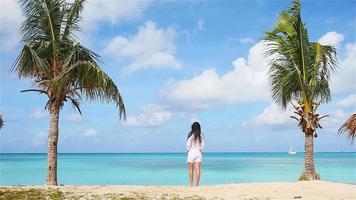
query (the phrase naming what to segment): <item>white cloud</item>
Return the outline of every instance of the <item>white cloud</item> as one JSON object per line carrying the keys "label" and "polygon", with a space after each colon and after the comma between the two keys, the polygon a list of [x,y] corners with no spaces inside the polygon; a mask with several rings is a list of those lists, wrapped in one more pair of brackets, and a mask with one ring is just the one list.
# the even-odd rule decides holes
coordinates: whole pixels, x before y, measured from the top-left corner
{"label": "white cloud", "polygon": [[91,128],[87,130],[84,134],[84,136],[89,137],[95,137],[97,132],[96,131],[94,128]]}
{"label": "white cloud", "polygon": [[286,110],[282,110],[280,106],[272,102],[269,106],[264,109],[262,113],[259,114],[251,120],[250,121],[246,121],[241,124],[244,126],[251,126],[262,127],[269,126],[273,127],[280,126],[285,126],[293,123],[294,122],[296,123],[296,121],[293,121],[294,120],[289,117],[293,114],[292,108],[288,106]]}
{"label": "white cloud", "polygon": [[342,107],[347,107],[356,105],[356,94],[352,94],[350,95],[346,98],[341,100],[338,102],[337,101],[337,105],[344,106]]}
{"label": "white cloud", "polygon": [[180,68],[181,64],[179,62],[175,57],[175,49],[174,40],[176,36],[176,32],[172,27],[165,29],[161,28],[157,28],[156,24],[148,20],[144,25],[140,27],[137,34],[129,38],[124,37],[119,35],[112,39],[108,45],[105,50],[107,54],[115,56],[120,60],[124,59],[128,59],[130,63],[124,70],[125,73],[131,73],[138,70],[142,69],[165,68]]}
{"label": "white cloud", "polygon": [[339,48],[340,44],[344,39],[344,35],[340,33],[334,32],[327,32],[326,34],[321,37],[318,41],[320,44],[325,45],[332,45],[336,47],[337,48]]}
{"label": "white cloud", "polygon": [[[132,20],[140,17],[143,12],[149,5],[149,0],[138,0],[122,1],[108,0],[104,1],[98,0],[90,0],[85,3],[84,8],[82,14],[82,19],[81,26],[89,32],[97,27],[101,23],[107,23],[114,25],[123,21]],[[19,5],[16,0],[0,0],[0,34],[1,32],[0,41],[2,50],[9,51],[13,50],[20,41],[20,38],[18,32],[21,24],[24,19]],[[77,33],[84,41],[90,40],[86,34]],[[69,2],[74,2],[70,0]]]}
{"label": "white cloud", "polygon": [[198,31],[202,31],[204,29],[205,25],[205,21],[203,19],[199,19],[197,22],[196,29]]}
{"label": "white cloud", "polygon": [[[294,119],[290,118],[291,115],[295,116],[297,115],[293,113],[294,109],[291,105],[286,108],[288,109],[282,110],[276,103],[272,103],[267,107],[259,114],[250,120],[242,122],[242,126],[257,127],[269,127],[274,129],[278,129],[282,130],[292,128],[297,128],[298,122]],[[325,112],[319,112],[320,116],[328,114],[330,116],[323,118],[320,122],[322,127],[330,129],[331,128],[339,128],[341,125],[351,113],[345,111],[341,109],[333,109]]]}
{"label": "white cloud", "polygon": [[44,111],[42,110],[44,109],[36,109],[32,111],[30,115],[30,117],[37,120],[37,119],[41,119],[46,118],[48,117],[48,113]]}
{"label": "white cloud", "polygon": [[267,66],[269,61],[264,55],[264,53],[266,46],[262,40],[249,50],[249,54],[247,59],[240,57],[233,62],[234,69],[220,76],[214,69],[207,69],[201,74],[190,79],[171,82],[161,89],[160,94],[160,98],[166,103],[188,109],[202,109],[207,108],[212,105],[234,104],[244,102],[251,102],[265,100],[269,99],[270,93],[267,74],[269,67]]}
{"label": "white cloud", "polygon": [[83,121],[83,119],[82,115],[78,114],[72,114],[65,116],[64,120],[65,119],[67,121],[75,122],[79,122]]}
{"label": "white cloud", "polygon": [[297,127],[297,121],[289,117],[294,114],[293,113],[293,109],[291,105],[289,106],[284,110],[280,106],[275,103],[272,103],[267,107],[259,114],[250,120],[241,122],[242,126],[255,127],[261,127],[263,128],[268,127],[277,130],[283,130],[288,129],[292,127],[294,128]]}
{"label": "white cloud", "polygon": [[[268,61],[264,56],[265,44],[261,41],[251,48],[247,59],[241,58],[236,59],[233,63],[234,69],[222,75],[218,74],[215,69],[207,69],[201,74],[189,79],[174,81],[170,82],[160,90],[160,99],[169,104],[180,108],[197,109],[203,109],[212,105],[233,104],[253,101],[266,100],[270,98],[269,93],[270,89],[268,81]],[[336,72],[332,74],[331,88],[333,93],[354,93],[356,90],[356,43],[346,45],[345,56],[339,58],[339,64],[340,66]],[[329,32],[320,38],[319,42],[339,46],[343,39],[343,35],[335,32]]]}
{"label": "white cloud", "polygon": [[331,115],[327,117],[323,119],[322,118],[321,125],[324,127],[322,128],[327,128],[329,129],[334,128],[338,129],[346,120],[351,114],[352,113],[345,112],[345,111],[341,109],[338,109],[331,111],[327,113],[327,114]]}
{"label": "white cloud", "polygon": [[242,38],[238,39],[239,42],[243,44],[251,44],[255,42],[252,38],[248,37],[244,37],[246,38]]}
{"label": "white cloud", "polygon": [[149,2],[146,0],[135,0],[125,1],[107,0],[103,1],[99,0],[91,0],[86,2],[84,6],[83,13],[83,21],[85,27],[91,29],[96,27],[99,23],[106,22],[114,25],[122,21],[127,20],[131,20],[140,17],[142,13],[147,7]]}
{"label": "white cloud", "polygon": [[33,146],[44,146],[47,142],[47,133],[44,131],[40,131],[42,132],[37,133],[33,136],[32,143]]}
{"label": "white cloud", "polygon": [[13,50],[20,41],[20,37],[18,33],[21,24],[24,18],[21,11],[19,4],[17,4],[17,1],[13,0],[1,0],[0,3],[0,37],[1,49],[6,51],[10,51]]}
{"label": "white cloud", "polygon": [[332,92],[337,94],[344,93],[356,93],[356,43],[349,43],[344,46],[340,44],[344,39],[344,35],[340,33],[334,32],[328,32],[319,39],[318,42],[325,45],[333,45],[337,47],[338,52],[343,49],[345,53],[343,56],[338,55],[338,59],[339,67],[336,71],[332,73],[331,78],[331,88]]}
{"label": "white cloud", "polygon": [[156,105],[148,104],[150,105],[145,106],[139,113],[134,116],[129,116],[126,121],[122,122],[124,125],[129,126],[146,127],[150,127],[159,126],[166,122],[170,119],[172,114],[168,111],[161,107]]}
{"label": "white cloud", "polygon": [[340,58],[339,59],[339,67],[336,71],[335,73],[332,73],[331,80],[331,89],[333,93],[355,93],[356,91],[356,43],[351,43],[353,44],[348,44],[346,45],[346,49],[345,56]]}

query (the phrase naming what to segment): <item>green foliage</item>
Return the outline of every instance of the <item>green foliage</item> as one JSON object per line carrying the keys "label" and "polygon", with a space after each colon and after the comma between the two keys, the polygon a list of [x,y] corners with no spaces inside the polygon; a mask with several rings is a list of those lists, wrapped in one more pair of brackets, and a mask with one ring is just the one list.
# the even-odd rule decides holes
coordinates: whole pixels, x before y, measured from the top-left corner
{"label": "green foliage", "polygon": [[68,199],[72,200],[79,199],[98,199],[98,200],[102,199],[123,200],[149,200],[153,199],[172,200],[205,200],[206,198],[197,195],[182,197],[177,194],[164,194],[148,195],[144,193],[133,192],[129,194],[115,193],[107,193],[101,194],[87,193],[77,192],[79,191],[64,192],[60,191],[60,187],[56,188],[47,189],[43,188],[28,188],[24,187],[12,188],[0,187],[0,200],[28,199],[29,200],[44,200],[48,199],[55,200]]}
{"label": "green foliage", "polygon": [[39,90],[25,90],[39,92],[47,95],[49,99],[46,106],[48,108],[55,104],[56,105],[62,106],[65,101],[71,102],[75,108],[79,109],[79,103],[82,98],[89,100],[98,100],[115,103],[119,109],[120,113],[120,118],[125,115],[125,108],[123,99],[119,90],[112,79],[99,67],[100,56],[94,52],[81,45],[76,39],[75,33],[80,30],[78,23],[80,20],[80,13],[83,8],[84,0],[76,0],[72,3],[68,3],[64,0],[20,0],[22,9],[26,18],[21,27],[22,41],[24,45],[13,66],[13,71],[17,72],[20,78],[32,78]]}
{"label": "green foliage", "polygon": [[318,100],[322,102],[327,102],[331,99],[329,86],[330,76],[330,72],[334,70],[337,66],[336,57],[336,51],[335,47],[327,45],[322,45],[316,42],[310,42],[307,29],[301,18],[301,6],[299,0],[294,0],[292,6],[287,10],[282,12],[274,28],[265,34],[265,38],[268,47],[266,54],[272,58],[271,67],[269,73],[272,86],[272,96],[275,102],[280,103],[284,109],[293,99],[302,100],[305,105],[309,112],[312,104]]}
{"label": "green foliage", "polygon": [[64,193],[58,190],[52,189],[45,190],[32,188],[30,189],[16,189],[0,188],[0,200],[18,200],[22,199],[35,200],[44,200],[48,199],[55,200],[59,200],[64,199],[65,196]]}

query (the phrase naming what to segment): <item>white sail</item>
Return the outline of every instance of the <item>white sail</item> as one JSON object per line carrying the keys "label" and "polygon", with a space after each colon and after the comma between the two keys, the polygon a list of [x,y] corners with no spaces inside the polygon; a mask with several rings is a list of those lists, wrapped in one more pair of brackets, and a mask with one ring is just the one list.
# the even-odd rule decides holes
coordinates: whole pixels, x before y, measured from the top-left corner
{"label": "white sail", "polygon": [[293,147],[291,147],[288,152],[288,154],[296,154],[296,153],[293,149]]}

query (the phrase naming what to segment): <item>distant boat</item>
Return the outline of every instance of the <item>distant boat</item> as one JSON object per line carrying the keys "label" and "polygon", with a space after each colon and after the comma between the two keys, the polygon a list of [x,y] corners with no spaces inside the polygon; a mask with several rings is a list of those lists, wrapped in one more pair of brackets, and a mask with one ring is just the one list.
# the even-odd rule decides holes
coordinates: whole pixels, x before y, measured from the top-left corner
{"label": "distant boat", "polygon": [[296,154],[296,152],[292,149],[294,148],[290,148],[288,152],[288,154]]}

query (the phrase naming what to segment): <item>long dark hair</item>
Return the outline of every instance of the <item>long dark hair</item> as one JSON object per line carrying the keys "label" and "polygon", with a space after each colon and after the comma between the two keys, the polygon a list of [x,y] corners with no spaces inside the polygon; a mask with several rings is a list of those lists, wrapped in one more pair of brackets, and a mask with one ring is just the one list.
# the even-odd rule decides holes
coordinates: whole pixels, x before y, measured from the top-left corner
{"label": "long dark hair", "polygon": [[198,122],[194,122],[191,126],[191,130],[188,135],[187,139],[191,136],[193,135],[194,142],[195,141],[198,139],[201,144],[202,139],[201,136],[201,127],[199,123]]}

